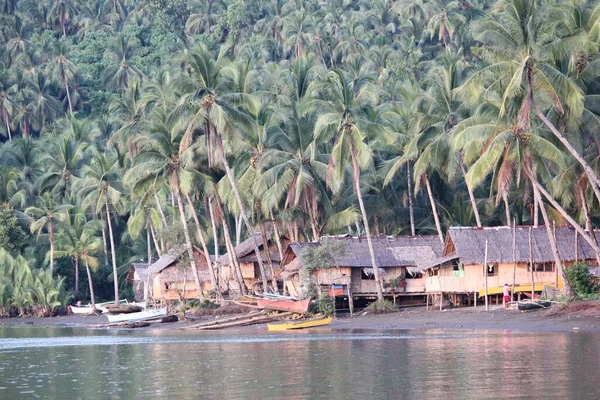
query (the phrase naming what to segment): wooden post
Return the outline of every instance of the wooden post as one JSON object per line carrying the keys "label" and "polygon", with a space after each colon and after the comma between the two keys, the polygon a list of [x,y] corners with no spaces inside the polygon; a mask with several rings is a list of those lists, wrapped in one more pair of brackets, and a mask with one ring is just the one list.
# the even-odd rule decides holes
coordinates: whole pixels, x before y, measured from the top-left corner
{"label": "wooden post", "polygon": [[533,259],[532,238],[532,227],[530,227],[529,230],[529,258],[530,264],[532,285],[531,290],[531,299],[533,302],[534,298],[534,293],[535,289],[534,282],[534,268]]}
{"label": "wooden post", "polygon": [[440,311],[442,311],[443,303],[443,291],[440,291]]}
{"label": "wooden post", "polygon": [[488,265],[487,267],[488,259],[488,240],[486,240],[485,247],[484,260],[484,264],[485,294],[485,310],[489,312],[488,295]]}
{"label": "wooden post", "polygon": [[474,300],[474,308],[478,307],[477,306],[477,292],[474,292],[474,296],[473,294]]}
{"label": "wooden post", "polygon": [[429,294],[426,294],[426,309],[428,312],[429,308]]}
{"label": "wooden post", "polygon": [[516,256],[516,218],[514,218],[513,221],[513,244],[512,242],[513,248],[513,278],[511,294],[511,301],[513,300],[514,292],[515,292],[516,278],[517,261]]}
{"label": "wooden post", "polygon": [[[558,246],[556,238],[556,227],[554,219],[553,221],[553,237],[552,239],[556,248],[557,254],[558,252],[558,256],[560,259],[560,254],[558,248]],[[555,280],[556,288],[558,289],[559,284],[558,280],[559,276],[558,269],[559,271],[558,265],[555,265]]]}
{"label": "wooden post", "polygon": [[575,230],[575,261],[578,262],[579,260],[579,254],[578,237],[578,232],[579,231]]}
{"label": "wooden post", "polygon": [[347,285],[348,297],[350,314],[351,318],[353,315],[353,299],[351,291],[351,287],[350,283],[348,284]]}

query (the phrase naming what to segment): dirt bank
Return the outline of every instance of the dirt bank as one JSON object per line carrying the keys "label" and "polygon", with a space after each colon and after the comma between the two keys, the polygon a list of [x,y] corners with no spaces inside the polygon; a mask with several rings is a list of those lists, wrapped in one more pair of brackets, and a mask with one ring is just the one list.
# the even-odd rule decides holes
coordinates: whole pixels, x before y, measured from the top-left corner
{"label": "dirt bank", "polygon": [[[541,311],[523,312],[514,310],[494,309],[486,313],[482,307],[474,308],[462,308],[440,311],[425,310],[425,308],[413,308],[394,313],[381,315],[361,314],[352,318],[348,316],[339,316],[329,327],[334,329],[355,330],[457,330],[532,331],[571,331],[575,329],[581,331],[600,331],[600,302],[574,302],[564,306]],[[107,321],[105,316],[61,316],[48,318],[16,318],[0,319],[0,326],[72,327],[88,327],[92,325],[105,324]],[[138,330],[158,329],[163,330],[175,330],[197,322],[181,321],[176,323],[154,324],[147,328],[139,328]],[[243,328],[244,330],[265,331],[265,324]],[[201,319],[208,321],[216,317],[211,316]]]}

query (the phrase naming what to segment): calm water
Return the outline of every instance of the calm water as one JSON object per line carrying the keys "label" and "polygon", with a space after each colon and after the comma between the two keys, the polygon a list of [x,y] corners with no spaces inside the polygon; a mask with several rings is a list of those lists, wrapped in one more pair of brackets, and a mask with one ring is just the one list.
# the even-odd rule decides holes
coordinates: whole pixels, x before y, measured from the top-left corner
{"label": "calm water", "polygon": [[326,330],[290,334],[286,333],[207,333],[96,331],[61,328],[20,328],[0,328],[0,399],[35,398],[72,399],[153,398],[194,399],[198,398],[295,399],[317,398],[338,399],[384,399],[417,398],[439,399],[557,398],[600,399],[600,335],[587,333],[418,333],[401,331],[376,333],[362,331],[334,332]]}

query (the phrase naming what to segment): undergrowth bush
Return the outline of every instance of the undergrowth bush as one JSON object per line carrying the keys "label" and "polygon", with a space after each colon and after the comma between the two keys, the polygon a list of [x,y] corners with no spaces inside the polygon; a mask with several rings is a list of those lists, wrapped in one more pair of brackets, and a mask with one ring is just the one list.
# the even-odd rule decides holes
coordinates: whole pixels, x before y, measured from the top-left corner
{"label": "undergrowth bush", "polygon": [[386,300],[382,301],[376,301],[372,303],[367,306],[367,310],[372,313],[377,314],[392,313],[397,311],[397,309],[395,305],[391,302]]}
{"label": "undergrowth bush", "polygon": [[576,263],[572,266],[565,269],[568,280],[575,294],[579,298],[593,300],[598,298],[599,288],[591,274],[590,275],[588,264],[579,262],[581,263]]}

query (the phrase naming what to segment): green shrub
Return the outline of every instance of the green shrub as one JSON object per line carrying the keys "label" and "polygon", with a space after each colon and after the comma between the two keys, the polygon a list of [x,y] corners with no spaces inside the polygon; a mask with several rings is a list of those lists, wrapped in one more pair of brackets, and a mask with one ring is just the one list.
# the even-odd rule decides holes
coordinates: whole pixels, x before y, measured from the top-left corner
{"label": "green shrub", "polygon": [[335,310],[335,299],[329,296],[326,296],[318,300],[317,305],[317,311],[322,314],[327,315],[333,315]]}
{"label": "green shrub", "polygon": [[372,303],[367,306],[367,310],[372,313],[377,314],[392,313],[397,311],[397,310],[396,306],[392,303],[388,301],[384,300],[385,301],[376,301]]}
{"label": "green shrub", "polygon": [[580,262],[573,265],[565,270],[568,280],[577,297],[593,299],[597,296],[599,289],[589,271],[588,265]]}

